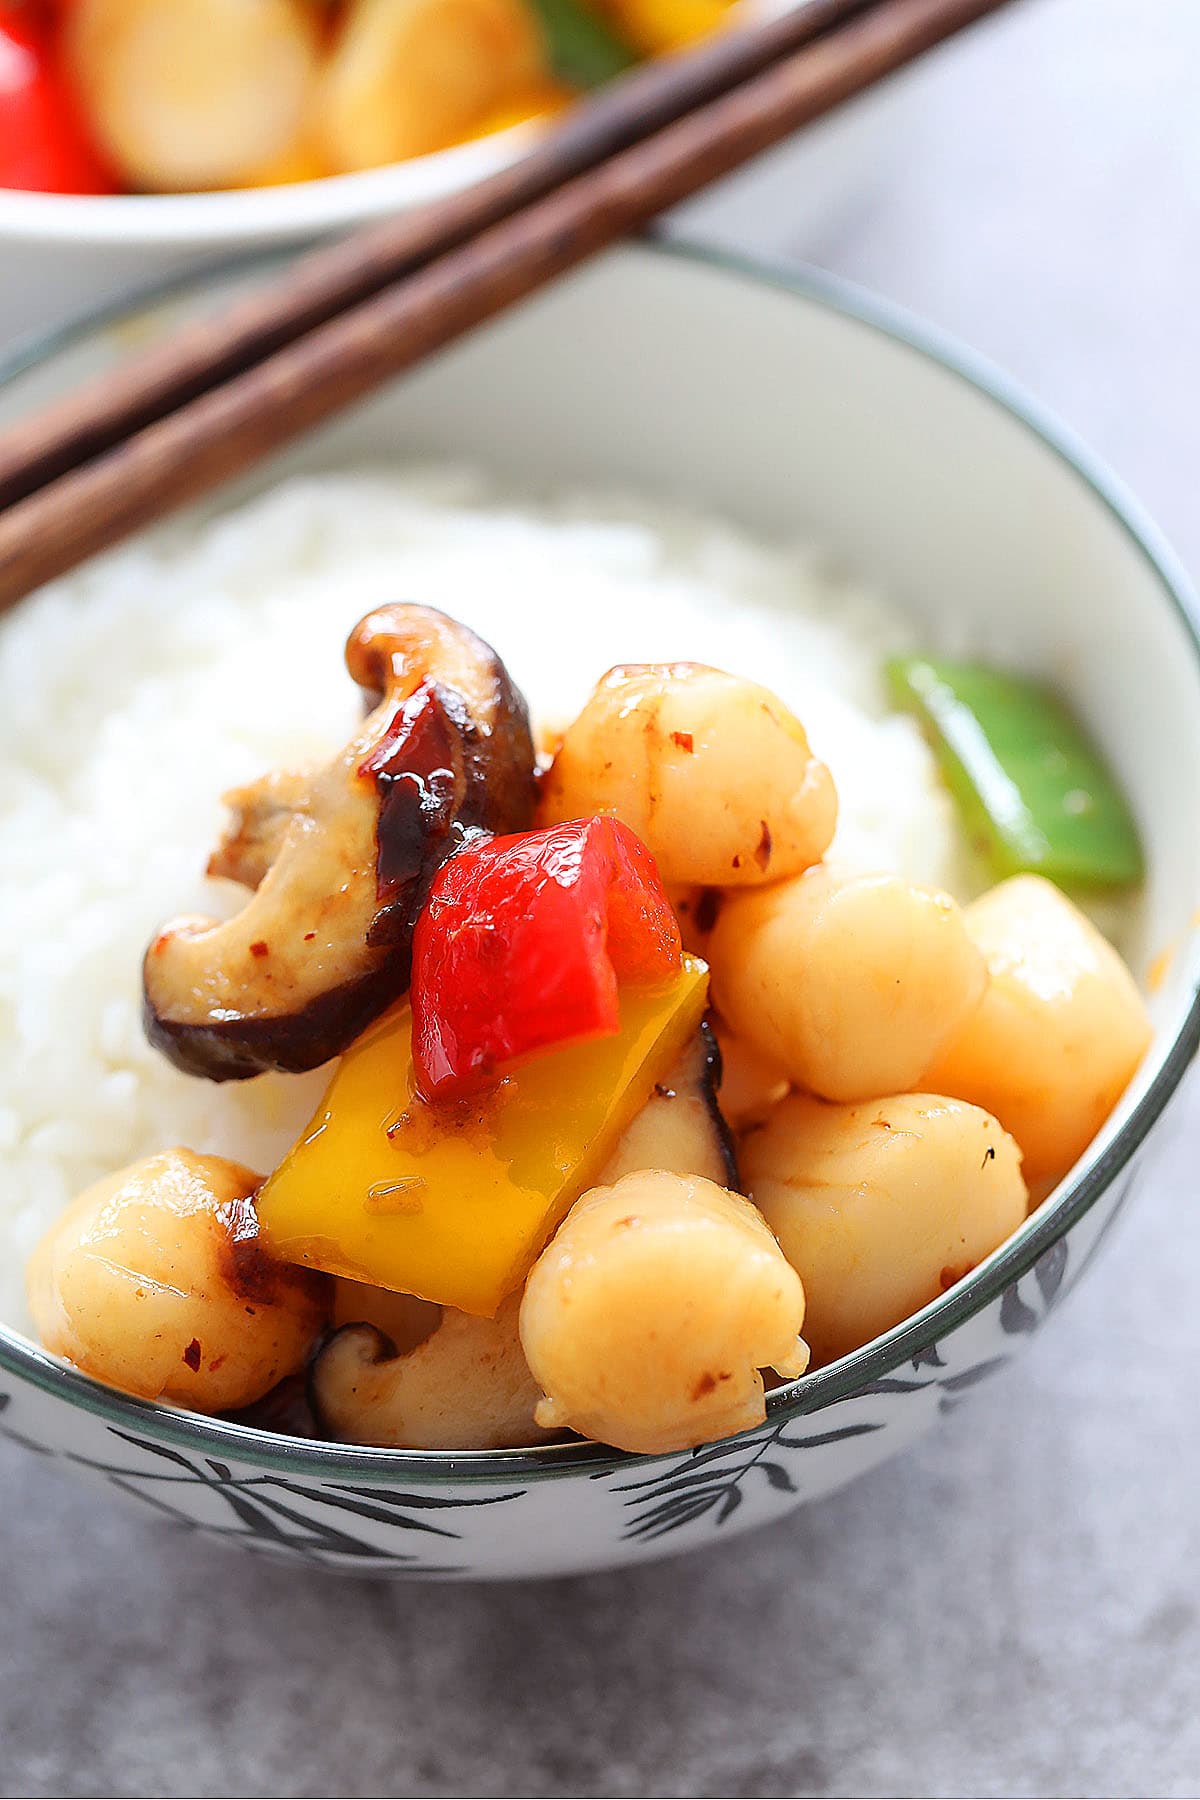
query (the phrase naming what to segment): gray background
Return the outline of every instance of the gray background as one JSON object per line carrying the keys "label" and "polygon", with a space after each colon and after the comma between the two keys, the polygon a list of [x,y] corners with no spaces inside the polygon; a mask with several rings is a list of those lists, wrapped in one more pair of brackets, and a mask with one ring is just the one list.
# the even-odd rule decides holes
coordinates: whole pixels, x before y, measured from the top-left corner
{"label": "gray background", "polygon": [[[1200,1472],[1194,1375],[1200,1363],[1200,1228],[1190,1147],[1198,1120],[1196,1093],[1176,1111],[1156,1193],[1146,1193],[1083,1290],[1020,1366],[953,1415],[922,1449],[764,1534],[644,1572],[486,1590],[321,1582],[231,1556],[88,1496],[10,1446],[0,1446],[0,1783],[3,1794],[404,1795],[1196,1794],[1200,1789]],[[1032,0],[930,61],[918,76],[921,99],[870,203],[821,248],[823,261],[920,309],[994,357],[1076,425],[1138,490],[1194,568],[1200,565],[1197,193],[1200,189],[1200,11],[1195,0]]]}

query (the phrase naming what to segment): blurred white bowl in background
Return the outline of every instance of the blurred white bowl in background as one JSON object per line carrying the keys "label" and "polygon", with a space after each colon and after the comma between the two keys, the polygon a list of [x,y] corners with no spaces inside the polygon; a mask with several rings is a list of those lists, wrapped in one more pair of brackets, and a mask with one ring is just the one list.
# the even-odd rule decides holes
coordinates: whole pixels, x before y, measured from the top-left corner
{"label": "blurred white bowl in background", "polygon": [[[39,333],[128,291],[258,248],[301,243],[433,200],[491,174],[519,157],[542,127],[526,124],[445,151],[355,174],[273,187],[222,192],[105,196],[63,196],[0,189],[0,346],[35,330]],[[681,211],[689,234],[761,254],[797,253],[819,259],[821,244],[885,166],[883,147],[894,134],[908,85],[902,76],[809,129]]]}

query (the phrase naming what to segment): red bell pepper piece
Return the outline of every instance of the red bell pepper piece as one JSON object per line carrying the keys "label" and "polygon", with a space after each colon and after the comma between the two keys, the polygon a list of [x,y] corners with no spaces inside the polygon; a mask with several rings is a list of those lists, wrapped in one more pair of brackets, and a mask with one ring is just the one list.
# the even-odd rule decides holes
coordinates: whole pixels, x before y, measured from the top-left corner
{"label": "red bell pepper piece", "polygon": [[39,26],[31,8],[0,4],[0,187],[69,194],[97,194],[117,192],[118,182],[89,136],[71,88],[58,67],[50,31]]}
{"label": "red bell pepper piece", "polygon": [[615,819],[598,817],[468,846],[441,866],[414,933],[411,993],[414,1062],[419,1090],[425,1099],[450,1098],[489,1081],[539,1051],[619,1031],[618,983],[665,986],[682,966],[679,928],[650,853],[632,831]]}

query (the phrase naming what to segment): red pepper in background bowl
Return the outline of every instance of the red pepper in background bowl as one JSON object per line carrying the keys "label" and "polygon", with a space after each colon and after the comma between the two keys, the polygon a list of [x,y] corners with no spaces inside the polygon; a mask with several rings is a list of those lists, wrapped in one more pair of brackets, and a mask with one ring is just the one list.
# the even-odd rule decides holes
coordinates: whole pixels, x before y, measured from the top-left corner
{"label": "red pepper in background bowl", "polygon": [[454,1097],[491,1080],[538,1052],[620,1030],[618,983],[652,987],[667,985],[683,964],[679,928],[653,859],[636,835],[616,819],[596,817],[467,847],[442,865],[415,930],[411,992],[414,1065],[420,1092],[427,1101]]}
{"label": "red pepper in background bowl", "polygon": [[63,194],[104,194],[118,191],[119,184],[89,136],[73,92],[59,67],[50,25],[39,17],[41,8],[0,4],[0,187]]}

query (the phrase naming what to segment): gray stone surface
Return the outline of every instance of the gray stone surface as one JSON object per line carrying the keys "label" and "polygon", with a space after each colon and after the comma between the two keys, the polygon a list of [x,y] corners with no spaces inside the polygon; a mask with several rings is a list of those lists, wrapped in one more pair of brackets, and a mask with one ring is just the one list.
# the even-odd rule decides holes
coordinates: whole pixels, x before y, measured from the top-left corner
{"label": "gray stone surface", "polygon": [[[625,1575],[496,1589],[417,1589],[310,1580],[230,1556],[92,1498],[10,1447],[0,1449],[0,1788],[4,1794],[233,1795],[1192,1795],[1200,1791],[1200,1523],[1195,1369],[1200,1361],[1200,1233],[1192,1155],[1199,1121],[1195,1093],[1176,1112],[1155,1192],[1146,1194],[1083,1289],[1016,1371],[984,1390],[919,1451],[767,1533],[707,1555]],[[1072,421],[1131,481],[1194,566],[1200,564],[1197,443],[1200,118],[1195,99],[1200,23],[1193,0],[1033,0],[930,64],[920,75],[921,101],[871,207],[827,247],[826,261],[930,314],[996,358]]]}

